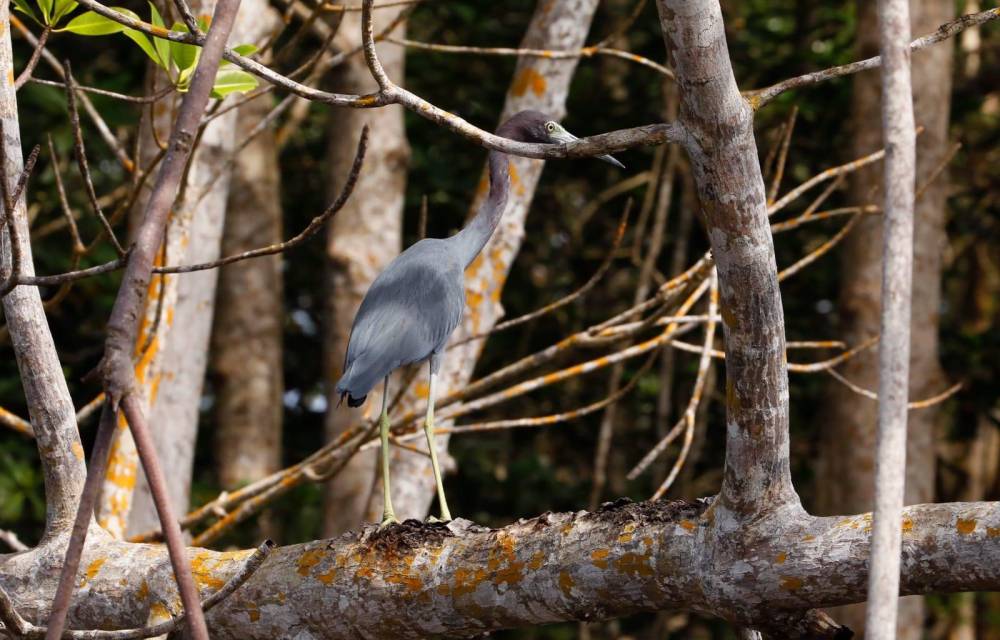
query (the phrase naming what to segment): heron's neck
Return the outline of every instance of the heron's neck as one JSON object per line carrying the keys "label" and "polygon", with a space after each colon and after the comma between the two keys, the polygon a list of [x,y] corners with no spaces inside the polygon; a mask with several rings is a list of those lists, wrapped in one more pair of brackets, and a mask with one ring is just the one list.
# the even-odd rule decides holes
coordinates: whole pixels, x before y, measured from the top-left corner
{"label": "heron's neck", "polygon": [[507,155],[492,149],[489,154],[489,193],[474,217],[453,239],[457,246],[460,255],[466,267],[476,258],[490,238],[498,225],[507,204],[510,180]]}

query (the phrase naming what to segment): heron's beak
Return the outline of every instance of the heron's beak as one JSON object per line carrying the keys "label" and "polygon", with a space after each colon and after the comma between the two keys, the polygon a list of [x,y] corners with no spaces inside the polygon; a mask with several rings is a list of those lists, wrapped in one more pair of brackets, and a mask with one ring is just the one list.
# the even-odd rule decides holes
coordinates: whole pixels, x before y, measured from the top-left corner
{"label": "heron's beak", "polygon": [[[560,127],[559,129],[551,134],[552,139],[560,143],[566,143],[578,140],[579,138]],[[625,169],[624,165],[610,154],[598,156],[596,158],[613,165],[621,169]]]}

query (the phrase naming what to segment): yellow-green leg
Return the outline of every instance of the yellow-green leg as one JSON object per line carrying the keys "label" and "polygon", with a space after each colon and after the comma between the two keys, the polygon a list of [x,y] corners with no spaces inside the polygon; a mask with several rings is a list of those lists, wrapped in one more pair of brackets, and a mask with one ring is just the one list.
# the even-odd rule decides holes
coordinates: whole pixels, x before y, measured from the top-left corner
{"label": "yellow-green leg", "polygon": [[392,506],[391,499],[390,478],[389,437],[390,424],[387,411],[388,395],[388,375],[384,383],[380,421],[381,457],[384,500],[384,507],[382,520],[380,526],[382,528],[398,522]]}
{"label": "yellow-green leg", "polygon": [[[441,512],[441,520],[446,521],[453,520],[445,496],[434,438],[434,405],[437,374],[435,364],[432,358],[429,387],[428,406],[424,426],[425,433],[430,454]],[[436,521],[433,517],[429,521]]]}

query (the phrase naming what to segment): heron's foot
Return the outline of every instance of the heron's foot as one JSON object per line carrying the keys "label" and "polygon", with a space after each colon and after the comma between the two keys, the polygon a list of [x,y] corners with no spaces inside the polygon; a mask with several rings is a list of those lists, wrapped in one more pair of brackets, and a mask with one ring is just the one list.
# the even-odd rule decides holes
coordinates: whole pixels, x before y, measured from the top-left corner
{"label": "heron's foot", "polygon": [[379,525],[379,531],[383,531],[390,526],[395,524],[399,524],[399,521],[392,512],[388,513],[385,513]]}
{"label": "heron's foot", "polygon": [[432,515],[426,518],[424,522],[428,524],[443,524],[449,522],[453,518],[447,517],[439,518]]}

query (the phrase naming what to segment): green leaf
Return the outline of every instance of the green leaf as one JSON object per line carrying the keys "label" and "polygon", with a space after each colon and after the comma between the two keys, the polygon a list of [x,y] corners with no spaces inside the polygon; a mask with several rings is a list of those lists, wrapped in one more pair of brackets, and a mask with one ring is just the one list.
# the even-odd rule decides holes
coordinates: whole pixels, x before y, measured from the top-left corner
{"label": "green leaf", "polygon": [[28,6],[27,0],[13,0],[15,7],[15,9],[23,13],[33,20],[37,23],[41,24],[41,22],[29,5]]}
{"label": "green leaf", "polygon": [[233,51],[243,56],[248,56],[254,53],[259,49],[256,45],[252,44],[244,44],[233,47]]}
{"label": "green leaf", "polygon": [[139,45],[140,47],[153,62],[159,66],[165,68],[165,64],[161,60],[157,52],[147,36],[141,32],[137,30],[129,28],[125,28],[122,32],[125,36],[129,38]]}
{"label": "green leaf", "polygon": [[241,70],[231,69],[233,70],[222,70],[217,74],[211,97],[221,99],[232,93],[244,93],[252,90],[258,86],[257,80],[253,75]]}
{"label": "green leaf", "polygon": [[53,25],[59,22],[62,18],[70,13],[77,8],[78,4],[76,0],[54,0],[52,23]]}
{"label": "green leaf", "polygon": [[[179,71],[182,79],[185,75],[186,70],[191,69],[195,66],[200,55],[200,48],[194,45],[170,41],[170,45],[171,59]],[[187,33],[188,29],[182,23],[175,23],[171,30]]]}
{"label": "green leaf", "polygon": [[91,36],[96,36],[112,34],[120,32],[124,30],[124,26],[106,17],[91,11],[89,11],[75,17],[67,23],[65,27],[57,30],[61,32],[65,30],[78,35]]}
{"label": "green leaf", "polygon": [[45,24],[51,24],[52,0],[35,0],[36,4],[38,7],[42,15]]}
{"label": "green leaf", "polygon": [[[153,43],[160,60],[162,61],[162,66],[169,71],[170,51],[170,41],[157,37],[153,39]],[[159,27],[166,31],[166,27],[161,16],[153,3],[149,2],[151,13],[151,22],[155,27]]]}
{"label": "green leaf", "polygon": [[[233,52],[245,56],[252,55],[260,48],[253,44],[242,44],[232,48]],[[220,63],[220,69],[224,69],[227,67],[232,67],[233,63],[223,59]]]}

